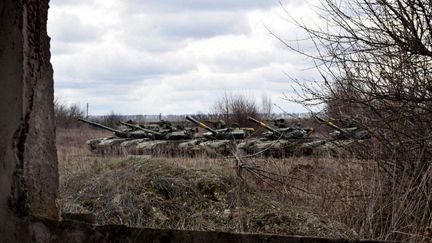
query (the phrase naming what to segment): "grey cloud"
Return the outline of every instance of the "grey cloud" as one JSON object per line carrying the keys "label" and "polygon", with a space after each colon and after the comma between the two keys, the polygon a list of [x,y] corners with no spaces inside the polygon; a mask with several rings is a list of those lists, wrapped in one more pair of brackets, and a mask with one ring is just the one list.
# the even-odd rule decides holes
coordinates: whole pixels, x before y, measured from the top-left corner
{"label": "grey cloud", "polygon": [[127,27],[123,31],[123,33],[117,39],[122,42],[126,45],[135,50],[140,51],[147,51],[152,53],[165,52],[169,52],[177,50],[185,47],[188,43],[186,39],[176,38],[169,38],[161,36],[151,35],[144,29],[139,30],[135,28],[136,29],[126,29]]}
{"label": "grey cloud", "polygon": [[153,80],[166,75],[178,75],[196,69],[196,65],[193,60],[187,59],[183,56],[175,53],[149,54],[146,52],[139,52],[129,49],[123,49],[107,48],[107,46],[102,46],[98,47],[94,47],[83,52],[69,55],[54,55],[52,60],[55,71],[55,76],[56,80],[92,80],[92,83],[96,83],[101,85],[125,83],[132,85],[137,82],[144,80]]}
{"label": "grey cloud", "polygon": [[77,43],[67,43],[60,41],[55,40],[57,39],[51,39],[51,52],[54,58],[59,55],[65,55],[73,53],[80,48],[79,44]]}
{"label": "grey cloud", "polygon": [[181,92],[191,92],[189,91],[205,92],[222,93],[226,90],[257,90],[268,89],[284,91],[284,89],[289,89],[291,85],[289,78],[284,75],[282,66],[276,67],[270,66],[264,66],[260,69],[252,70],[247,70],[242,72],[230,73],[214,73],[210,75],[203,76],[198,73],[190,73],[170,78],[169,85],[171,87],[175,90]]}
{"label": "grey cloud", "polygon": [[87,0],[51,0],[50,2],[50,6],[52,7],[59,6],[74,5],[74,6],[85,3],[89,3],[91,1]]}
{"label": "grey cloud", "polygon": [[[108,84],[106,83],[103,85],[90,82],[84,82],[80,84],[65,88],[61,83],[57,82],[55,84],[55,90],[56,96],[69,103],[74,103],[83,105],[86,103],[90,103],[90,114],[107,114],[112,111],[118,112],[133,111],[139,101],[136,97],[128,95],[133,87],[132,85],[126,83]],[[130,109],[124,109],[133,104],[134,108]],[[65,90],[68,95],[64,96]],[[76,97],[72,95],[76,93]],[[130,112],[125,114],[131,114]]]}
{"label": "grey cloud", "polygon": [[165,52],[183,48],[188,44],[190,40],[210,38],[216,36],[232,34],[246,34],[250,32],[250,28],[245,14],[240,14],[229,12],[191,12],[189,13],[155,14],[133,13],[124,16],[121,21],[122,28],[118,37],[125,43],[131,47],[140,50],[145,50],[153,52]]}
{"label": "grey cloud", "polygon": [[[90,114],[105,114],[111,111],[119,112],[124,114],[181,113],[207,112],[215,99],[225,91],[249,91],[259,97],[260,92],[268,92],[276,97],[284,92],[291,93],[291,83],[282,71],[297,75],[295,68],[301,68],[303,64],[289,53],[278,55],[281,50],[270,43],[268,48],[259,47],[246,50],[241,46],[249,37],[253,41],[255,31],[249,27],[248,10],[257,9],[263,10],[275,5],[279,1],[267,0],[206,0],[170,0],[123,1],[119,0],[112,16],[101,11],[98,16],[108,16],[105,27],[93,26],[81,22],[78,16],[86,20],[88,11],[79,12],[81,6],[77,8],[62,6],[57,8],[58,12],[50,20],[50,34],[53,38],[53,60],[56,92],[60,95],[67,95],[72,102],[90,103]],[[54,4],[67,4],[65,0],[52,0]],[[70,10],[77,15],[60,15]],[[232,38],[232,46],[223,50]],[[108,34],[104,35],[106,30],[106,25],[110,28]],[[237,36],[241,36],[240,40],[236,43]],[[211,38],[227,35],[221,38]]]}
{"label": "grey cloud", "polygon": [[100,36],[101,30],[95,26],[83,23],[76,15],[64,13],[65,14],[59,15],[50,16],[50,19],[48,21],[48,33],[56,42],[73,43],[86,42],[93,41],[97,40]]}
{"label": "grey cloud", "polygon": [[215,71],[221,71],[237,73],[240,72],[252,72],[257,76],[261,77],[268,82],[277,83],[286,83],[295,77],[301,77],[310,80],[317,80],[319,76],[315,68],[315,65],[313,61],[299,54],[286,52],[286,53],[279,54],[276,49],[271,51],[261,52],[250,52],[243,55],[235,55],[229,56],[228,61],[223,61],[228,58],[217,59],[212,65]]}
{"label": "grey cloud", "polygon": [[231,12],[220,12],[216,13],[212,12],[196,12],[188,14],[174,14],[163,16],[153,17],[154,22],[151,24],[157,29],[155,30],[165,36],[171,36],[187,38],[201,38],[210,37],[227,34],[244,34],[250,31],[248,23],[245,15]]}
{"label": "grey cloud", "polygon": [[217,11],[224,10],[240,10],[261,9],[270,7],[278,4],[279,2],[275,0],[162,0],[148,0],[144,1],[138,0],[130,0],[125,2],[133,7],[138,7],[154,11],[180,11],[203,10]]}
{"label": "grey cloud", "polygon": [[58,89],[75,89],[77,90],[82,89],[86,89],[90,87],[94,86],[94,84],[90,82],[86,82],[74,80],[67,78],[63,77],[57,78],[56,77],[54,78],[55,82],[55,88]]}
{"label": "grey cloud", "polygon": [[214,71],[219,72],[240,72],[257,68],[261,68],[271,64],[271,63],[279,61],[276,59],[274,51],[258,51],[250,50],[248,51],[234,51],[229,53],[225,53],[222,55],[218,55],[208,61],[209,65]]}

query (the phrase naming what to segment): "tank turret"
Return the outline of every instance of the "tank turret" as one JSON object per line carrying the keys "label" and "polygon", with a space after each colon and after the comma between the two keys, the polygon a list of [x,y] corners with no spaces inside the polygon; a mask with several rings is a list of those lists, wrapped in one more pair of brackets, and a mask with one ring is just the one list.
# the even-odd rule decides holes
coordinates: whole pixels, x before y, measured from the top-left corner
{"label": "tank turret", "polygon": [[265,123],[251,117],[247,117],[248,120],[266,129],[269,132],[262,134],[265,136],[269,139],[296,139],[308,137],[314,130],[313,128],[288,127],[282,128],[274,128],[266,124]]}
{"label": "tank turret", "polygon": [[190,116],[186,116],[186,119],[197,125],[202,128],[208,131],[209,132],[202,135],[208,139],[225,139],[229,140],[234,139],[244,139],[250,136],[250,134],[255,131],[254,130],[253,128],[238,128],[240,127],[230,128],[214,129],[201,122]]}
{"label": "tank turret", "polygon": [[161,137],[164,135],[161,133],[150,129],[144,128],[138,125],[126,122],[122,122],[120,123],[126,126],[135,130],[139,130],[145,132],[148,136],[153,138],[157,137]]}
{"label": "tank turret", "polygon": [[84,119],[80,118],[78,120],[82,122],[86,123],[94,127],[95,127],[113,132],[115,136],[116,136],[119,138],[134,138],[139,139],[144,138],[148,138],[148,135],[143,132],[139,131],[124,131],[116,129],[103,125],[99,123]]}
{"label": "tank turret", "polygon": [[355,126],[345,127],[347,128],[342,128],[336,125],[332,122],[331,121],[327,121],[317,116],[314,117],[320,122],[334,129],[336,130],[330,134],[330,135],[333,139],[340,140],[345,140],[350,139],[361,140],[368,139],[370,138],[370,134],[366,131],[365,130]]}

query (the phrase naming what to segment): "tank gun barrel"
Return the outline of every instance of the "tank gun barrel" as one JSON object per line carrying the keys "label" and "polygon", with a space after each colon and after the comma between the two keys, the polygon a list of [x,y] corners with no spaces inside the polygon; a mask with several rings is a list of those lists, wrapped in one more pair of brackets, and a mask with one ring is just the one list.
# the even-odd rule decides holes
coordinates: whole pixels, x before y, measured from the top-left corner
{"label": "tank gun barrel", "polygon": [[126,122],[122,122],[120,123],[128,127],[137,129],[154,135],[160,136],[164,135],[162,133],[148,129],[142,127],[138,125],[132,124]]}
{"label": "tank gun barrel", "polygon": [[192,117],[190,116],[186,116],[186,119],[199,126],[200,127],[205,129],[210,132],[214,135],[218,135],[219,133],[215,130],[204,124],[205,123],[200,122]]}
{"label": "tank gun barrel", "polygon": [[274,134],[281,135],[282,135],[281,132],[271,127],[264,123],[253,118],[248,116],[247,118],[248,120],[253,122],[254,123],[255,123],[260,126],[274,133]]}
{"label": "tank gun barrel", "polygon": [[314,116],[319,122],[323,123],[332,128],[345,134],[346,132],[347,134],[347,132],[339,127],[333,123],[329,121],[327,121],[315,115]]}
{"label": "tank gun barrel", "polygon": [[91,121],[85,119],[79,118],[78,119],[79,121],[92,125],[92,126],[100,128],[106,130],[116,133],[121,134],[125,133],[121,131],[104,125]]}

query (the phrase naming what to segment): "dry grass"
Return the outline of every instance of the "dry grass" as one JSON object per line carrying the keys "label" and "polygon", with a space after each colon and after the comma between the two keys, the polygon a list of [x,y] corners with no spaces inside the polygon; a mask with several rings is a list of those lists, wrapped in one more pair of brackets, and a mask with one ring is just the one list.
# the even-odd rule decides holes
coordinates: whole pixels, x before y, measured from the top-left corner
{"label": "dry grass", "polygon": [[380,169],[375,161],[358,160],[353,158],[319,158],[309,157],[298,158],[294,157],[283,160],[265,159],[267,160],[244,162],[248,164],[256,164],[267,173],[272,172],[280,176],[270,175],[271,179],[255,174],[253,178],[258,182],[262,181],[262,187],[275,192],[279,192],[280,196],[286,198],[286,202],[295,205],[304,205],[317,211],[324,212],[335,221],[344,223],[356,231],[361,238],[385,240],[396,240],[414,242],[431,242],[432,238],[429,234],[432,223],[431,213],[432,209],[432,165],[426,168],[423,177],[414,179],[397,180],[389,181],[385,173]]}
{"label": "dry grass", "polygon": [[56,132],[56,141],[60,172],[68,171],[73,170],[80,170],[87,169],[96,161],[100,159],[95,155],[88,150],[85,142],[90,139],[100,137],[110,136],[112,133],[97,129],[92,129],[87,127],[78,128],[68,129],[58,128]]}
{"label": "dry grass", "polygon": [[233,160],[224,158],[209,158],[205,157],[189,158],[128,159],[124,157],[97,157],[86,150],[85,141],[91,138],[107,135],[96,130],[77,130],[58,130],[58,149],[60,168],[61,190],[61,204],[64,212],[91,212],[95,214],[98,223],[118,223],[136,226],[202,230],[216,230],[242,232],[256,232],[307,235],[336,238],[354,238],[356,233],[341,224],[337,223],[318,211],[288,202],[286,198],[262,185],[259,181],[255,182],[249,178],[240,179],[236,174]]}
{"label": "dry grass", "polygon": [[[357,160],[352,158],[304,157],[296,157],[281,159],[255,159],[243,160],[244,168],[239,171],[233,158],[186,158],[128,159],[124,157],[100,157],[92,154],[86,149],[85,140],[108,135],[106,133],[91,129],[87,130],[59,130],[57,142],[60,166],[62,205],[66,211],[89,211],[96,214],[99,223],[121,223],[138,226],[186,229],[240,231],[294,234],[334,237],[357,237],[375,239],[401,239],[418,243],[424,236],[425,228],[412,228],[400,229],[399,224],[410,219],[404,216],[420,212],[406,212],[416,207],[423,211],[421,205],[405,205],[404,197],[409,196],[396,183],[389,189],[374,161]],[[431,188],[427,186],[431,178],[421,178],[421,187],[411,189],[432,195]],[[394,220],[394,229],[382,229],[380,220]],[[382,213],[386,207],[392,207],[393,213],[384,218]],[[427,216],[429,212],[424,212],[425,222],[432,222]],[[389,201],[389,193],[398,199]],[[234,206],[232,200],[232,194],[236,197]],[[258,170],[246,170],[247,166]],[[351,230],[342,225],[347,225]]]}
{"label": "dry grass", "polygon": [[180,166],[177,161],[168,161],[164,159],[128,159],[124,160],[111,160],[87,170],[62,179],[62,199],[61,203],[64,211],[73,212],[91,212],[95,214],[98,223],[104,224],[108,223],[125,224],[133,226],[198,230],[211,230],[237,232],[254,232],[304,235],[337,238],[352,238],[356,235],[348,228],[311,209],[284,202],[273,193],[260,190],[254,184],[246,183],[229,170],[213,169],[194,169],[184,166]]}

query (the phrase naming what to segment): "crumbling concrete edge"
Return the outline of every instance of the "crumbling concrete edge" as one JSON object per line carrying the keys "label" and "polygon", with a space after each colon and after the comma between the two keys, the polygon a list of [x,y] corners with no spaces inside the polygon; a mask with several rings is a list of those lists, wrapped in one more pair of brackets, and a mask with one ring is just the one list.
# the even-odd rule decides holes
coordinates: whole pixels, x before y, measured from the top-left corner
{"label": "crumbling concrete edge", "polygon": [[264,234],[234,233],[227,232],[207,231],[176,230],[170,229],[138,228],[130,227],[123,225],[93,225],[76,221],[63,221],[59,222],[43,219],[45,220],[35,220],[32,224],[32,229],[36,238],[42,242],[103,242],[154,242],[163,243],[161,242],[178,243],[188,242],[195,243],[243,242],[254,243],[280,243],[284,242],[301,243],[353,243],[357,242],[368,243],[377,242],[379,241],[361,240],[335,239],[329,239],[299,236],[291,236]]}
{"label": "crumbling concrete edge", "polygon": [[11,196],[9,202],[11,207],[20,218],[29,215],[54,219],[59,219],[59,211],[55,201],[58,196],[58,174],[57,157],[55,143],[55,127],[53,105],[53,70],[50,60],[51,55],[49,44],[50,40],[47,33],[48,0],[19,0],[15,2],[20,15],[18,27],[21,31],[22,64],[21,69],[21,87],[22,91],[21,104],[21,120],[13,138],[13,148],[16,162],[11,191]]}

